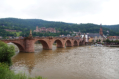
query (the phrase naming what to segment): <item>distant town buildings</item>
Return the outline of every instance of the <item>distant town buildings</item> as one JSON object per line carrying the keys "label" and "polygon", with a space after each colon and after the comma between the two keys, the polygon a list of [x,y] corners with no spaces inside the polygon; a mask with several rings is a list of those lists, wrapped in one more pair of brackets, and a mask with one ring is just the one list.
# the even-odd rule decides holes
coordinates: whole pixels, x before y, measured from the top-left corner
{"label": "distant town buildings", "polygon": [[47,28],[43,27],[39,28],[40,27],[36,26],[36,30],[33,31],[36,32],[48,32],[55,33],[60,31],[56,31],[55,28]]}
{"label": "distant town buildings", "polygon": [[[106,40],[106,36],[103,34],[103,30],[101,24],[100,27],[99,33],[86,33],[85,35],[86,39],[86,42],[97,42],[98,41],[99,43],[99,39],[102,44],[103,40]],[[84,34],[81,34],[82,39],[84,35]]]}
{"label": "distant town buildings", "polygon": [[16,30],[4,29],[6,31],[12,32],[16,32]]}
{"label": "distant town buildings", "polygon": [[[86,42],[96,42],[98,40],[99,42],[99,39],[102,44],[104,37],[102,36],[98,33],[87,33],[85,34],[86,40]],[[84,36],[84,34],[81,34],[82,39]]]}
{"label": "distant town buildings", "polygon": [[77,32],[73,31],[73,33],[77,36],[81,34],[80,29],[79,32]]}
{"label": "distant town buildings", "polygon": [[5,31],[12,32],[20,32],[22,31],[14,30],[8,29],[4,29]]}
{"label": "distant town buildings", "polygon": [[108,36],[107,39],[109,39],[111,42],[111,40],[116,41],[114,40],[119,40],[119,36]]}

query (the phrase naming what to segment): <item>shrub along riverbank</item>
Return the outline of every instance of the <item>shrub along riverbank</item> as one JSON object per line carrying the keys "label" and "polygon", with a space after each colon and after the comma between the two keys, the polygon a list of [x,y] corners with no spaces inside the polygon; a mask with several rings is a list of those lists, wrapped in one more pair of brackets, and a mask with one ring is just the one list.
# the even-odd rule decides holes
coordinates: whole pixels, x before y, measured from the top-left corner
{"label": "shrub along riverbank", "polygon": [[20,74],[15,74],[14,71],[10,70],[9,67],[10,66],[12,65],[11,58],[15,53],[15,51],[14,46],[9,45],[11,46],[9,46],[3,42],[0,41],[0,79],[45,79],[39,76],[40,77],[36,77],[34,78],[29,77],[24,74],[18,73]]}

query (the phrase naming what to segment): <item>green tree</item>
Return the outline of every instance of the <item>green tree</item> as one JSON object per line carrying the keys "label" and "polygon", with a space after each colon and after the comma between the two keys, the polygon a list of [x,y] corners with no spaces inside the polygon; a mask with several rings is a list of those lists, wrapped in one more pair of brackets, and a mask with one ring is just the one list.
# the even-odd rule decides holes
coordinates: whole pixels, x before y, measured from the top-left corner
{"label": "green tree", "polygon": [[119,41],[117,40],[113,41],[117,44],[119,43]]}
{"label": "green tree", "polygon": [[106,43],[110,43],[112,42],[108,39],[106,39],[105,41]]}
{"label": "green tree", "polygon": [[95,41],[98,42],[98,39]]}
{"label": "green tree", "polygon": [[92,43],[94,43],[94,40],[92,40]]}
{"label": "green tree", "polygon": [[100,38],[98,42],[101,42]]}
{"label": "green tree", "polygon": [[111,39],[111,43],[114,43],[113,39],[112,41]]}
{"label": "green tree", "polygon": [[10,45],[9,46],[5,43],[1,41],[0,42],[0,61],[1,63],[5,63],[9,65],[9,66],[13,63],[11,62],[11,58],[15,53],[15,51],[14,46]]}

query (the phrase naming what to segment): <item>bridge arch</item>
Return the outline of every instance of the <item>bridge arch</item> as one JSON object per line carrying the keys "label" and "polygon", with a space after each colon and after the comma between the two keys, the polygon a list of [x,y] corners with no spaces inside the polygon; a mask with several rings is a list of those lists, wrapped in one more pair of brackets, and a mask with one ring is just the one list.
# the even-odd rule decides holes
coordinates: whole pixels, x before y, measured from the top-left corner
{"label": "bridge arch", "polygon": [[73,46],[71,40],[68,40],[65,42],[66,46],[67,47],[72,47]]}
{"label": "bridge arch", "polygon": [[81,40],[79,43],[79,47],[80,46],[83,44]]}
{"label": "bridge arch", "polygon": [[75,40],[74,42],[74,46],[78,46],[78,44],[79,46],[78,41]]}
{"label": "bridge arch", "polygon": [[36,44],[34,43],[38,41],[42,44],[43,48],[44,49],[51,49],[51,48],[48,43],[47,41],[43,40],[37,40],[33,43]]}
{"label": "bridge arch", "polygon": [[58,48],[63,48],[64,46],[62,40],[57,39],[55,40],[54,40],[53,44],[55,41]]}
{"label": "bridge arch", "polygon": [[14,42],[9,42],[7,43],[12,43],[16,45],[19,49],[19,52],[24,52],[25,49],[24,46],[23,47],[20,43]]}

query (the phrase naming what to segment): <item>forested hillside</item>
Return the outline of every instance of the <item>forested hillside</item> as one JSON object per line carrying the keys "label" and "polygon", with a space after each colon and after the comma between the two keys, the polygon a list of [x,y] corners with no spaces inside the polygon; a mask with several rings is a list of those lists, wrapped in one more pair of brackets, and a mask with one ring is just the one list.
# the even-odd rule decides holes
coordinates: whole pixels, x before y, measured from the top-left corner
{"label": "forested hillside", "polygon": [[[7,32],[3,30],[6,29],[11,29],[21,31],[23,31],[18,35],[27,36],[29,35],[29,31],[30,29],[34,30],[36,27],[37,25],[40,29],[40,27],[44,27],[48,28],[50,27],[60,31],[61,32],[56,34],[52,33],[33,33],[34,36],[57,36],[62,34],[66,34],[65,35],[70,33],[71,32],[75,31],[78,32],[79,30],[83,33],[99,33],[99,31],[100,25],[92,24],[91,23],[85,24],[77,24],[69,23],[59,22],[47,21],[39,19],[25,19],[9,18],[4,18],[0,19],[0,36],[16,36],[16,33],[11,32]],[[108,34],[107,33],[106,31],[108,30],[110,31],[110,35],[119,35],[119,32],[114,30],[113,32],[112,28],[113,28],[112,26],[110,30],[109,28],[111,27],[108,28],[107,26],[104,26],[103,29],[104,34]]]}
{"label": "forested hillside", "polygon": [[103,25],[103,27],[105,27],[117,32],[119,32],[119,25]]}

